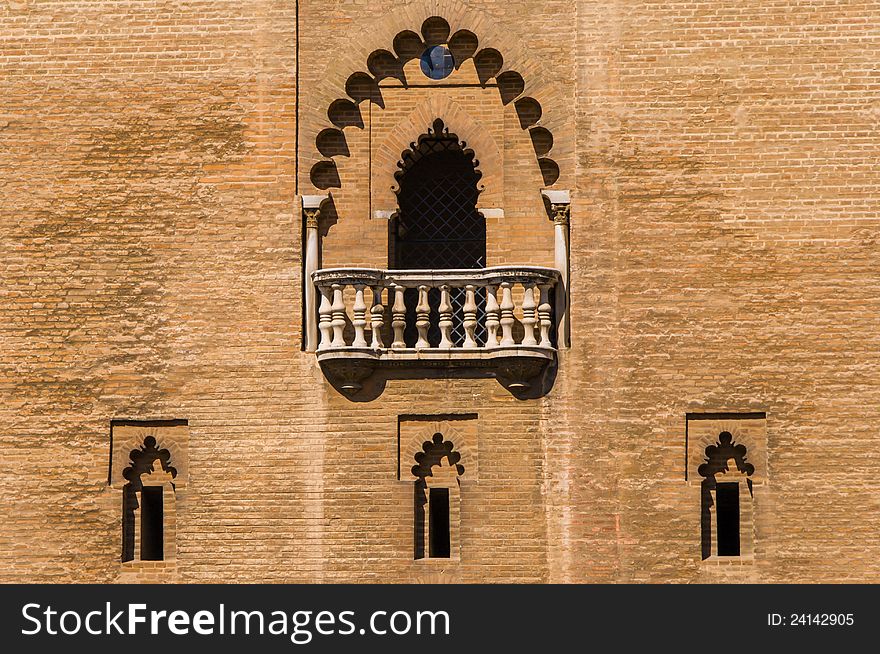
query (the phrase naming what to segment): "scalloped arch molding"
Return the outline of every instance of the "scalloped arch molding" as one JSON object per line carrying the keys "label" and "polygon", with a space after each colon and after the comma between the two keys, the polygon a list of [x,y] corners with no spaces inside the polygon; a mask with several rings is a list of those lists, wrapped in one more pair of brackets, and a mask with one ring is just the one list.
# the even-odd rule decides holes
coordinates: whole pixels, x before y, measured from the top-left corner
{"label": "scalloped arch molding", "polygon": [[[545,118],[540,102],[533,96],[547,84],[536,62],[526,62],[530,78],[538,78],[540,82],[528,81],[518,72],[509,67],[510,62],[520,59],[515,39],[509,37],[492,39],[475,32],[493,33],[485,19],[456,2],[424,3],[409,4],[390,21],[383,21],[373,41],[384,39],[391,49],[377,49],[366,55],[363,48],[356,52],[347,52],[334,67],[335,75],[327,75],[317,101],[327,108],[327,119],[311,116],[311,124],[303,122],[307,143],[314,141],[311,156],[303,159],[313,186],[323,190],[341,187],[335,156],[347,156],[348,150],[344,132],[346,128],[364,128],[359,106],[364,102],[371,102],[384,109],[379,83],[386,78],[402,77],[403,65],[416,58],[429,45],[448,42],[456,57],[457,67],[472,58],[482,86],[495,81],[503,104],[513,103],[518,115],[521,127],[529,132],[545,186],[552,186],[560,176],[559,165],[549,156],[553,149],[552,121]],[[373,180],[380,193],[392,192],[394,167],[387,164],[399,160],[400,153],[438,116],[475,150],[484,167],[495,167],[486,179],[495,179],[501,168],[498,147],[491,138],[481,137],[481,132],[461,108],[448,101],[428,101],[415,110],[382,145],[382,161],[373,166],[378,178]],[[426,14],[417,33],[410,28],[415,20]],[[369,73],[351,59],[361,55]],[[494,42],[505,49],[507,58],[496,48],[487,45]],[[426,108],[435,111],[434,115],[418,116]],[[487,189],[486,201],[495,194],[495,189]],[[346,90],[346,97],[335,97],[341,88]],[[443,11],[445,5],[449,19],[436,15]],[[468,25],[454,31],[455,24]],[[384,205],[390,198],[377,198]]]}

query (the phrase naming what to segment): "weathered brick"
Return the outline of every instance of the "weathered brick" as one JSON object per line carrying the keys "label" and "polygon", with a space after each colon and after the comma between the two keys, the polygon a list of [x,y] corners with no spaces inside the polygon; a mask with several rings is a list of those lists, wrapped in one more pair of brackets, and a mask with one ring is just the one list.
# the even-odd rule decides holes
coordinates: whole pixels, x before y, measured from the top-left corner
{"label": "weathered brick", "polygon": [[[123,581],[119,494],[108,486],[111,419],[188,419],[188,487],[176,501],[177,556],[172,579],[191,582],[467,581],[508,582],[879,581],[875,424],[880,416],[880,315],[878,118],[880,114],[880,11],[875,3],[695,0],[661,3],[603,1],[304,1],[192,1],[0,1],[0,358],[0,581]],[[394,379],[373,402],[352,402],[332,388],[301,344],[302,244],[298,195],[316,193],[309,176],[329,107],[375,49],[391,50],[394,36],[436,13],[500,52],[542,108],[540,124],[552,133],[559,188],[572,190],[572,348],[562,351],[555,386],[541,399],[516,400],[492,379]],[[494,86],[394,88],[385,80],[386,109],[370,108],[363,129],[344,129],[351,157],[337,157],[342,186],[332,190],[339,220],[324,235],[324,265],[387,265],[387,223],[370,217],[382,195],[371,188],[370,160],[391,166],[398,122],[441,94],[449,97],[499,145],[498,159],[487,168],[486,208],[504,208],[504,218],[489,219],[490,263],[551,264],[553,231],[540,202],[542,179],[529,138]],[[766,412],[766,447],[755,529],[755,561],[734,567],[700,561],[700,507],[685,477],[687,413]],[[398,415],[478,415],[479,481],[461,477],[461,561],[413,562],[413,487],[398,480]],[[143,562],[144,578],[169,579],[163,567]],[[463,68],[446,81],[473,81],[474,71]]]}

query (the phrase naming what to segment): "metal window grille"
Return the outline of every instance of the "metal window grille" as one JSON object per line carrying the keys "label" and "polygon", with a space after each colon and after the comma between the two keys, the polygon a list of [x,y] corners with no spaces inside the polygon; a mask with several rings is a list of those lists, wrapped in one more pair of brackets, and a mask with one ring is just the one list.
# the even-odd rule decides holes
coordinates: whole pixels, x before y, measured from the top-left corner
{"label": "metal window grille", "polygon": [[[481,176],[472,152],[437,120],[427,134],[421,136],[411,149],[403,153],[397,174],[399,210],[391,226],[393,267],[399,269],[476,269],[485,267],[486,253],[486,219],[477,211],[478,183]],[[459,346],[464,342],[463,311],[465,289],[453,289],[450,298],[453,309],[452,340]],[[407,315],[406,342],[409,347],[416,342],[415,313],[417,289],[407,289],[405,296]],[[428,339],[433,346],[439,343],[439,289],[431,289],[428,300],[431,309]],[[486,339],[485,316],[486,291],[478,287],[476,340],[482,346]]]}

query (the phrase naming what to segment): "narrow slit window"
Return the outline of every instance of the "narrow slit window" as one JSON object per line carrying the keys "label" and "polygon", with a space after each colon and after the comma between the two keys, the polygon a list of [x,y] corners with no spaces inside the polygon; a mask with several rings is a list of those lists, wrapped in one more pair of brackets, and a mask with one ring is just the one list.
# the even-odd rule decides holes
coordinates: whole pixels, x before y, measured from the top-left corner
{"label": "narrow slit window", "polygon": [[430,439],[423,442],[421,452],[417,452],[414,456],[416,462],[411,471],[416,480],[414,484],[415,496],[415,528],[414,539],[415,559],[459,559],[460,545],[459,537],[460,501],[460,477],[464,472],[464,466],[460,464],[461,454],[455,451],[453,442],[444,440],[442,433],[436,431]]}
{"label": "narrow slit window", "polygon": [[143,486],[141,494],[141,560],[148,561],[159,561],[164,559],[163,542],[163,486]]}
{"label": "narrow slit window", "polygon": [[753,490],[755,466],[747,460],[748,454],[746,445],[734,441],[733,436],[729,431],[721,431],[716,443],[705,447],[706,460],[697,469],[703,480],[701,484],[701,548],[703,561],[713,557],[744,557],[751,559],[755,554],[755,543]]}
{"label": "narrow slit window", "polygon": [[[121,478],[128,482],[122,486],[122,562],[136,565],[141,561],[155,561],[173,562],[176,558],[176,521],[175,480],[178,471],[171,463],[171,451],[159,446],[155,436],[139,433],[135,437],[143,443],[135,449],[124,448],[129,452],[129,465],[122,470]],[[163,427],[146,425],[159,432]],[[146,428],[137,423],[138,431]]]}
{"label": "narrow slit window", "polygon": [[429,520],[430,558],[449,558],[451,549],[450,544],[450,515],[449,488],[431,488],[429,499]]}
{"label": "narrow slit window", "polygon": [[733,483],[725,482],[716,484],[716,492],[717,540],[718,556],[740,556],[740,516],[739,483]]}

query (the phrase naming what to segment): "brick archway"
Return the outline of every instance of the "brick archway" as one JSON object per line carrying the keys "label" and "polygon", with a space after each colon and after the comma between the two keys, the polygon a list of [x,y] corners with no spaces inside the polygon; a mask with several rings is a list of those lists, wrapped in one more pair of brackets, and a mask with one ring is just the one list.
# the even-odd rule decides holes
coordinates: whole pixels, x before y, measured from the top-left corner
{"label": "brick archway", "polygon": [[421,103],[408,115],[399,121],[375,151],[371,174],[371,186],[373,190],[373,206],[380,210],[393,211],[397,206],[395,173],[398,169],[397,164],[401,157],[401,153],[409,148],[437,118],[441,119],[450,132],[455,133],[476,155],[482,175],[480,182],[482,188],[478,203],[479,207],[501,207],[503,195],[503,167],[499,147],[489,131],[480,128],[476,121],[457,103],[448,97],[434,96]]}
{"label": "brick archway", "polygon": [[458,463],[463,466],[468,479],[477,480],[479,475],[477,457],[470,439],[454,425],[455,421],[443,420],[427,422],[423,428],[414,433],[406,440],[400,443],[400,474],[401,480],[410,481],[417,481],[417,477],[412,474],[411,467],[415,460],[416,454],[423,451],[424,444],[431,441],[434,433],[441,433],[444,440],[452,443],[456,452],[461,456]]}

